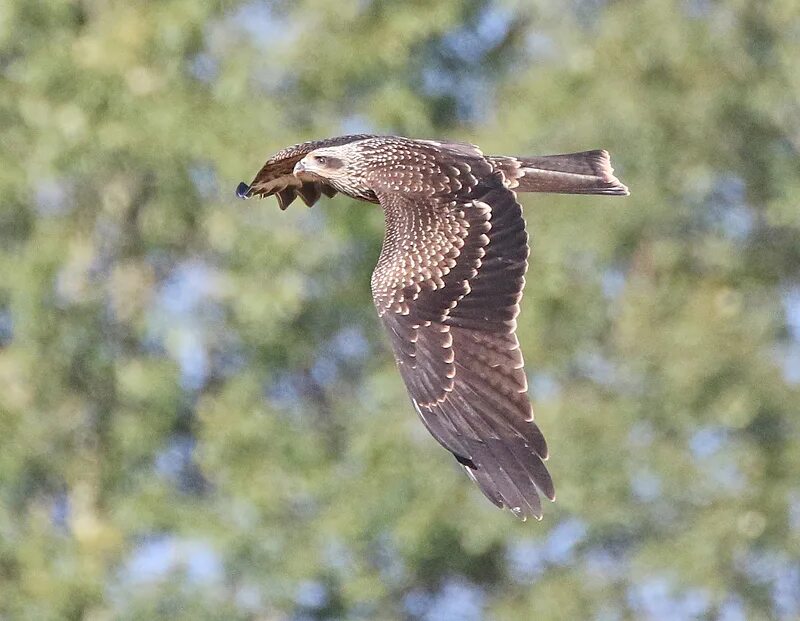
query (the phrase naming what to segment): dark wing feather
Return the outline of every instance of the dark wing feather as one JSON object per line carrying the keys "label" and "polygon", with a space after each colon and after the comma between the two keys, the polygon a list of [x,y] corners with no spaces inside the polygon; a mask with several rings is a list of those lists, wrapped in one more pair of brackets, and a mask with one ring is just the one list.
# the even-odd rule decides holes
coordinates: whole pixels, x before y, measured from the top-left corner
{"label": "dark wing feather", "polygon": [[276,196],[281,209],[284,210],[299,196],[304,203],[310,207],[324,194],[330,198],[337,193],[335,188],[316,177],[302,174],[298,177],[293,174],[294,165],[312,151],[319,148],[336,146],[374,136],[365,134],[358,134],[301,143],[283,149],[268,159],[250,184],[240,183],[237,189],[237,195],[242,198]]}
{"label": "dark wing feather", "polygon": [[502,187],[502,181],[481,185],[483,170],[453,162],[446,165],[459,169],[457,176],[462,183],[470,172],[477,174],[474,184],[446,200],[393,193],[377,193],[386,212],[387,232],[379,262],[373,277],[374,300],[391,340],[399,368],[414,405],[425,426],[440,443],[452,452],[485,494],[496,505],[509,507],[519,518],[541,517],[540,492],[552,501],[555,490],[543,461],[548,457],[545,440],[533,421],[522,357],[515,331],[528,257],[527,235],[520,207],[513,192]]}

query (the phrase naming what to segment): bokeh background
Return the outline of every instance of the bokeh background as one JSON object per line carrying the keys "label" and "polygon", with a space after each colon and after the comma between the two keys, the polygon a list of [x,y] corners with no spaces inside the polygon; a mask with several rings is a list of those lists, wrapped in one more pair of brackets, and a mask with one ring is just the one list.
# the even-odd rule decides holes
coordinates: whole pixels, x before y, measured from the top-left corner
{"label": "bokeh background", "polygon": [[[800,16],[796,0],[490,1],[303,0],[262,2],[5,0],[0,6],[0,619],[384,620],[675,619],[800,619]],[[368,280],[383,238],[381,209],[342,198],[280,212],[274,200],[239,202],[233,192],[272,152],[294,142],[358,130],[470,140],[492,153],[539,154],[607,147],[631,198],[521,196],[532,239],[531,267],[519,325],[537,419],[550,442],[558,499],[540,523],[521,523],[490,505],[416,420],[372,307]]]}

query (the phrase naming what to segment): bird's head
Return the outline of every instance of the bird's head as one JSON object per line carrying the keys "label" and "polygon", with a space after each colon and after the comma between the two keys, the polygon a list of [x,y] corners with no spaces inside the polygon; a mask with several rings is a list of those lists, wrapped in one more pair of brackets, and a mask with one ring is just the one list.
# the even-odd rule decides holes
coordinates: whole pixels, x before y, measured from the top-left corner
{"label": "bird's head", "polygon": [[296,175],[303,173],[314,175],[327,179],[340,175],[345,167],[345,163],[341,156],[337,153],[329,153],[332,149],[321,148],[310,152],[295,165],[293,172]]}
{"label": "bird's head", "polygon": [[298,177],[309,176],[319,178],[328,183],[342,193],[355,197],[362,198],[371,195],[371,191],[366,187],[362,173],[359,169],[356,150],[349,144],[339,146],[319,148],[312,151],[297,163],[293,170],[293,174]]}

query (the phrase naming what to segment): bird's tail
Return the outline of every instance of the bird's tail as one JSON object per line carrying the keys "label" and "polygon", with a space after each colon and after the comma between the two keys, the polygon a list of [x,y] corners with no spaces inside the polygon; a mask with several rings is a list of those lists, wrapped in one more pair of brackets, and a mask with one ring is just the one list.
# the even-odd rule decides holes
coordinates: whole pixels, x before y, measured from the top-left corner
{"label": "bird's tail", "polygon": [[510,188],[518,192],[536,192],[580,194],[629,195],[629,189],[614,176],[608,152],[604,150],[594,150],[576,153],[544,156],[520,157],[492,156],[488,158],[496,168],[503,171]]}

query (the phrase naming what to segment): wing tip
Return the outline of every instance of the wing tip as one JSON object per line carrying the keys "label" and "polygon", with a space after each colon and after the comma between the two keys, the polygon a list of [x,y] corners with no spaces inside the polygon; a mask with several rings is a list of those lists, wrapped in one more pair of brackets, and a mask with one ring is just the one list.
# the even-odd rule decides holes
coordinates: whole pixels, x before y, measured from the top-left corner
{"label": "wing tip", "polygon": [[241,199],[245,199],[250,198],[251,194],[251,186],[242,181],[238,185],[235,191],[237,197]]}

